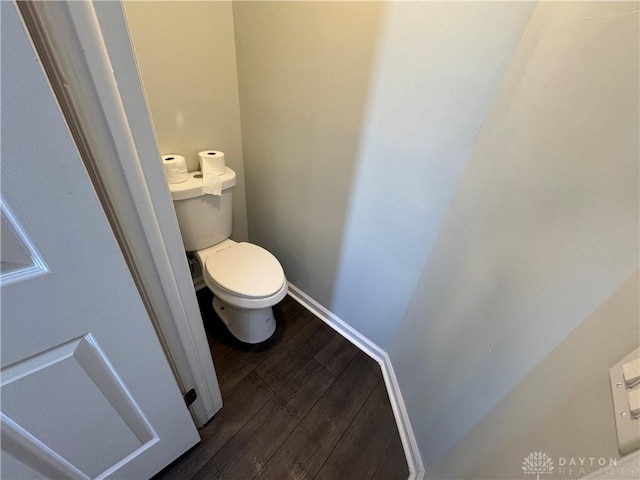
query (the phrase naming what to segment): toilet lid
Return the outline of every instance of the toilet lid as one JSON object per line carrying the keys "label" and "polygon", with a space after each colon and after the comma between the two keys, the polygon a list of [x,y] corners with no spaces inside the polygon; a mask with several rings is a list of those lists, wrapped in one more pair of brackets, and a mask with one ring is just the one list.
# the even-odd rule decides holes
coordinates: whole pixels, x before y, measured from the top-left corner
{"label": "toilet lid", "polygon": [[214,282],[226,290],[244,297],[264,297],[272,295],[282,288],[285,279],[283,270],[277,259],[269,251],[250,243],[242,242],[214,253],[207,257],[205,265],[207,273]]}

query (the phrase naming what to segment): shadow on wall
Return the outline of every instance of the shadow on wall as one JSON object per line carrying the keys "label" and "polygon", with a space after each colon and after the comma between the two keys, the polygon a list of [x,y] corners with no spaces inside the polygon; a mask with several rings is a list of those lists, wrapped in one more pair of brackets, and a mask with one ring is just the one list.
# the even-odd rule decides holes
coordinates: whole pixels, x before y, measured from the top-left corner
{"label": "shadow on wall", "polygon": [[351,191],[361,128],[363,124],[379,32],[387,7],[385,3],[263,2],[238,2],[233,5],[235,26],[244,156],[246,168],[248,215],[252,241],[268,248],[277,256],[285,268],[288,279],[325,305],[330,305],[349,196]]}
{"label": "shadow on wall", "polygon": [[480,3],[410,2],[393,4],[388,7],[369,95],[367,115],[363,124],[357,160],[357,172],[352,183],[348,214],[330,309],[383,348],[387,349],[403,317],[483,123],[494,100],[507,67],[531,12],[532,5],[524,3]]}

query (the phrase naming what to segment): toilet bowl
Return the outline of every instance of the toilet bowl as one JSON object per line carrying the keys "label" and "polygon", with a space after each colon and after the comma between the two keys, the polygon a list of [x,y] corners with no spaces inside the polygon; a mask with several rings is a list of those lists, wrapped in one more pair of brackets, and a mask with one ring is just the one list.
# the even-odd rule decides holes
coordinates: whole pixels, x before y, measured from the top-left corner
{"label": "toilet bowl", "polygon": [[282,267],[272,254],[259,246],[245,242],[237,243],[229,239],[214,246],[194,252],[203,272],[204,282],[214,295],[213,306],[216,313],[235,337],[245,343],[259,343],[269,338],[275,330],[276,324],[272,307],[284,298],[288,290],[286,279]]}
{"label": "toilet bowl", "polygon": [[233,335],[241,341],[248,343],[259,343],[269,338],[275,330],[276,324],[271,307],[284,298],[288,290],[287,282],[281,265],[273,255],[262,247],[246,242],[236,242],[230,239],[232,227],[232,191],[236,181],[235,172],[226,166],[225,172],[220,178],[222,185],[222,195],[203,194],[203,175],[199,172],[191,172],[187,181],[169,185],[185,250],[194,253],[201,267],[204,282],[214,295],[213,306],[215,311]]}

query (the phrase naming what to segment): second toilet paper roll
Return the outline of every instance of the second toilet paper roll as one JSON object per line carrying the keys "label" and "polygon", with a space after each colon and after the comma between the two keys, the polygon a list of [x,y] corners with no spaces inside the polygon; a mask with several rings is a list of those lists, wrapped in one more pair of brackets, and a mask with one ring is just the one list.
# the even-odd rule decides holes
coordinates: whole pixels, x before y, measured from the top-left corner
{"label": "second toilet paper roll", "polygon": [[179,183],[186,181],[189,177],[185,160],[183,156],[179,155],[163,155],[162,160],[164,172],[168,183],[172,184]]}
{"label": "second toilet paper roll", "polygon": [[222,191],[222,180],[221,176],[225,173],[225,162],[224,153],[220,151],[210,150],[199,152],[199,154],[201,171],[203,176],[203,193],[217,195],[221,195]]}

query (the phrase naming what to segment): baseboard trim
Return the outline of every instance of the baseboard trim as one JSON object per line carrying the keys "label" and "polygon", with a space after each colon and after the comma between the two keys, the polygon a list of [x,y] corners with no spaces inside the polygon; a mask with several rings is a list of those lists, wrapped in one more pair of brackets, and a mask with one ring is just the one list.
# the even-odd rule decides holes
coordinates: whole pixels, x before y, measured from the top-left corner
{"label": "baseboard trim", "polygon": [[289,283],[289,296],[327,324],[337,332],[376,361],[380,365],[387,390],[405,453],[410,473],[408,480],[423,480],[425,475],[424,468],[413,431],[392,364],[387,352],[359,332],[294,285]]}

